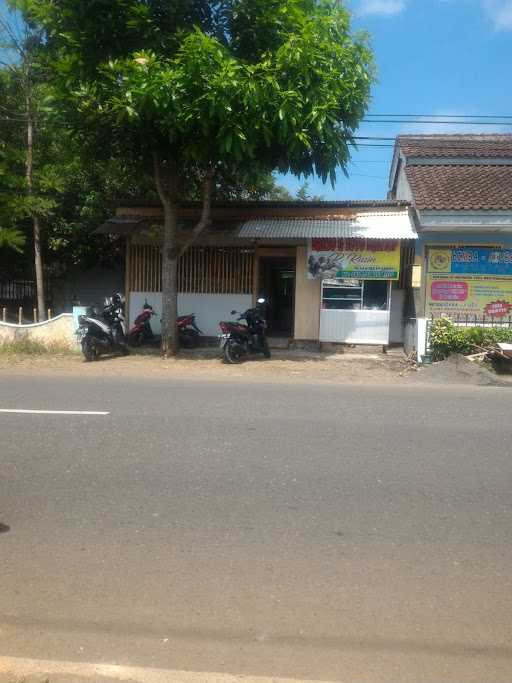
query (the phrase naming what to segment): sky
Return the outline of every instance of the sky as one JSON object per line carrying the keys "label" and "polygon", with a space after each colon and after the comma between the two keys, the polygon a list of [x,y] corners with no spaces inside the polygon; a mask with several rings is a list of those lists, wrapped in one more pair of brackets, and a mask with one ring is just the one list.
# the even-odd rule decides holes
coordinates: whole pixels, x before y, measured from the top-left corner
{"label": "sky", "polygon": [[[483,115],[512,116],[512,0],[345,0],[345,4],[353,13],[353,29],[367,31],[370,35],[378,72],[378,81],[373,90],[368,114],[422,114],[442,118],[447,115]],[[309,179],[309,192],[327,200],[382,199],[386,197],[392,149],[387,142],[381,141],[382,147],[363,147],[353,152],[352,161],[348,167],[349,179],[339,172],[335,189],[315,178]],[[394,138],[399,133],[512,132],[512,117],[508,126],[482,126],[431,124],[362,123],[356,135]],[[279,183],[285,185],[293,195],[305,180],[290,176],[278,176]],[[0,12],[5,10],[5,0],[0,0]]]}
{"label": "sky", "polygon": [[[369,114],[430,114],[441,118],[445,115],[512,115],[512,0],[350,0],[348,5],[353,13],[353,28],[370,32],[378,73],[378,83],[373,90]],[[388,178],[392,149],[385,147],[365,147],[353,152],[353,162],[348,166],[349,178],[340,173],[334,191],[329,183],[324,186],[320,180],[309,179],[309,192],[327,200],[382,199],[386,197]],[[362,123],[357,135],[393,137],[400,133],[429,133],[512,132],[512,118],[508,126],[481,126],[433,124],[390,124]],[[294,194],[304,180],[280,176],[278,180]]]}

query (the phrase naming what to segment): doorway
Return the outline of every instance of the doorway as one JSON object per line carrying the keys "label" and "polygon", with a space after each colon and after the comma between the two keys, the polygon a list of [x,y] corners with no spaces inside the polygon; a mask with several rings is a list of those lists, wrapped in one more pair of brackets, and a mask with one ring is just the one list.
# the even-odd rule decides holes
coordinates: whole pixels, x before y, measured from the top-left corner
{"label": "doorway", "polygon": [[295,291],[296,261],[295,257],[280,257],[267,256],[259,258],[259,287],[258,296],[263,296],[267,301],[267,312],[268,334],[274,336],[289,337],[293,336]]}

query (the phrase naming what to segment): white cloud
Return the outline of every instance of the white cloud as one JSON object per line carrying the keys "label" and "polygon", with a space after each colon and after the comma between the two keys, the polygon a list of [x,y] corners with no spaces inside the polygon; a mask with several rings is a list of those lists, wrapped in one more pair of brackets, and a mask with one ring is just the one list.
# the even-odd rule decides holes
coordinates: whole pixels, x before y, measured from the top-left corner
{"label": "white cloud", "polygon": [[405,9],[408,0],[360,0],[359,4],[356,11],[358,15],[362,16],[369,15],[379,15],[390,16],[395,15],[401,12]]}
{"label": "white cloud", "polygon": [[469,6],[478,7],[491,22],[496,30],[512,30],[512,0],[439,0],[442,2],[456,4],[460,6]]}
{"label": "white cloud", "polygon": [[486,10],[496,28],[502,30],[512,30],[512,0],[483,0],[483,3]]}

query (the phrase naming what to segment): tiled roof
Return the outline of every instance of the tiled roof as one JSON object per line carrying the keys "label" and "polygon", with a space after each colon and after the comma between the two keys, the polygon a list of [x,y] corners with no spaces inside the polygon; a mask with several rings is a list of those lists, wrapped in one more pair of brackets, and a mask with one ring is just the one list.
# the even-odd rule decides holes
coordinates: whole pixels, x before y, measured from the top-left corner
{"label": "tiled roof", "polygon": [[405,171],[413,194],[415,207],[419,209],[478,210],[512,210],[512,166],[504,165],[414,165],[406,167]]}
{"label": "tiled roof", "polygon": [[512,134],[487,134],[465,135],[422,135],[418,136],[408,135],[397,136],[397,143],[406,157],[433,158],[454,158],[459,157],[463,160],[465,158],[512,158]]}

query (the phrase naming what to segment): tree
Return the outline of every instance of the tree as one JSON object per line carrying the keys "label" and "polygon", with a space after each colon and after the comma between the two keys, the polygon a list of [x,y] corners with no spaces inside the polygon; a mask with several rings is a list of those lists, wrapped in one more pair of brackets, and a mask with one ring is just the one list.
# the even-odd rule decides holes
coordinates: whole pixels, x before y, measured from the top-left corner
{"label": "tree", "polygon": [[323,196],[319,195],[311,195],[309,191],[309,184],[306,180],[297,191],[296,194],[296,198],[301,201],[309,201],[318,202],[323,201]]}
{"label": "tree", "polygon": [[[65,120],[78,137],[119,158],[129,157],[151,172],[164,212],[162,354],[177,352],[177,265],[180,254],[210,225],[211,200],[224,178],[243,177],[252,168],[283,171],[306,176],[315,174],[334,183],[337,166],[346,169],[354,134],[366,109],[373,76],[372,56],[364,37],[351,35],[349,13],[335,0],[183,0],[28,0],[31,18],[43,26],[61,108],[67,104]],[[191,187],[200,188],[202,210],[200,219],[184,243],[177,240],[177,209]]]}
{"label": "tree", "polygon": [[25,237],[22,232],[13,228],[5,227],[0,227],[0,248],[9,248],[19,252],[21,251],[25,244]]}
{"label": "tree", "polygon": [[[23,13],[16,10],[24,10],[24,2],[20,0],[8,0],[8,13],[4,15],[0,14],[0,66],[7,70],[8,76],[3,84],[12,96],[13,92],[19,96],[4,100],[0,112],[6,124],[23,122],[24,182],[11,207],[13,215],[29,217],[32,224],[38,313],[40,321],[45,318],[44,276],[43,270],[41,230],[41,219],[47,212],[50,206],[37,194],[34,182],[34,149],[37,126],[38,108],[41,96],[40,87],[41,77],[39,71],[38,54],[41,43],[42,30],[24,18]],[[14,243],[18,251],[25,241],[10,228],[4,228],[4,241]]]}

